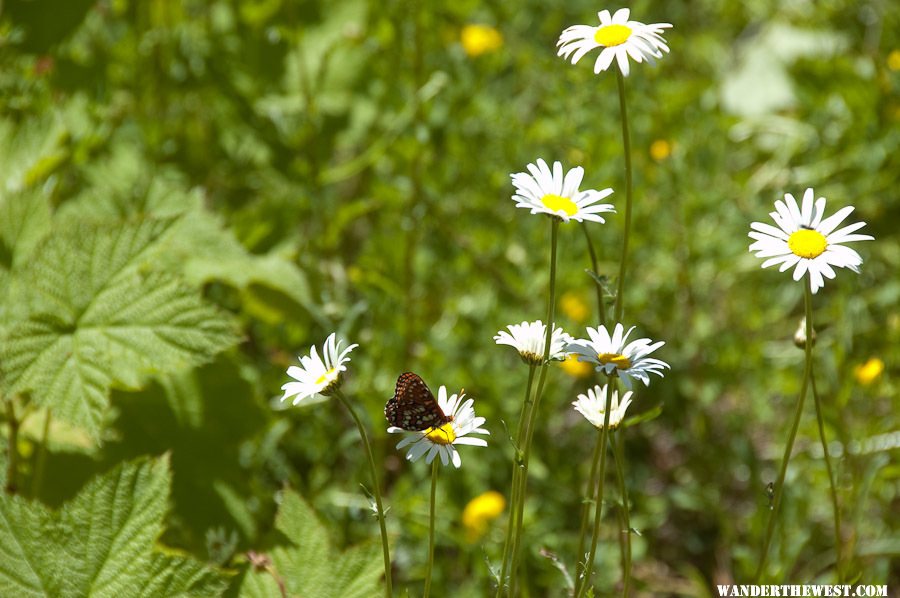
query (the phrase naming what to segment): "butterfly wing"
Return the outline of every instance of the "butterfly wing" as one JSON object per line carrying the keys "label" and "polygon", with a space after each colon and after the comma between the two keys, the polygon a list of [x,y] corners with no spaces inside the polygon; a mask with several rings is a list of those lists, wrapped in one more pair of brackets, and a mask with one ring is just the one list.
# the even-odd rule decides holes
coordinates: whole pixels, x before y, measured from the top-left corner
{"label": "butterfly wing", "polygon": [[411,372],[407,372],[400,375],[397,381],[394,395],[385,405],[385,415],[388,422],[393,426],[412,431],[419,431],[434,427],[438,427],[450,421],[449,417],[444,414],[436,399],[420,376]]}

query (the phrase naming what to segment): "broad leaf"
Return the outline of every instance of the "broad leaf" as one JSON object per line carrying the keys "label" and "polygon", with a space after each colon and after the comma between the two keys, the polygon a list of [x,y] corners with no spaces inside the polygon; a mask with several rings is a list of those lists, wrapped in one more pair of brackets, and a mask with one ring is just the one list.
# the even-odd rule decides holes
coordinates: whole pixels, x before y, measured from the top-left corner
{"label": "broad leaf", "polygon": [[148,271],[146,256],[172,224],[170,220],[148,219],[114,228],[79,224],[54,234],[35,251],[37,258],[21,276],[21,289],[12,299],[30,307],[29,318],[9,327],[2,350],[3,365],[8,393],[30,392],[37,405],[53,407],[54,417],[82,426],[97,438],[108,402],[108,390],[113,383],[136,389],[148,373],[171,371],[205,361],[237,341],[231,320],[170,274]]}
{"label": "broad leaf", "polygon": [[58,596],[92,596],[213,595],[219,591],[224,581],[220,575],[185,557],[163,554],[154,550],[154,544],[162,529],[162,520],[165,514],[170,482],[167,459],[120,466],[88,483],[84,489],[58,511],[51,511],[39,503],[27,501],[19,496],[2,496],[0,503],[0,595],[23,597]]}
{"label": "broad leaf", "polygon": [[383,573],[383,564],[378,543],[371,541],[338,553],[331,545],[329,532],[316,517],[314,511],[294,492],[286,491],[276,521],[276,529],[280,534],[278,544],[267,553],[272,563],[268,571],[253,569],[247,571],[241,582],[240,595],[250,597],[277,596],[279,591],[276,576],[284,583],[290,596],[315,596],[319,598],[366,598],[377,595],[381,592],[379,581]]}

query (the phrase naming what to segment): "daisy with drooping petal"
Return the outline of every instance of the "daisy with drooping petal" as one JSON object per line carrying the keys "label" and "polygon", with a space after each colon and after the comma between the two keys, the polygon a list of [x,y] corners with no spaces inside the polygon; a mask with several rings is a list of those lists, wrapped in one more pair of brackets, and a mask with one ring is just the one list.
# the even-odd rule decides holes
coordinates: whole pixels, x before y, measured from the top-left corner
{"label": "daisy with drooping petal", "polygon": [[783,272],[795,266],[793,277],[797,282],[808,272],[813,294],[824,285],[824,278],[834,279],[836,274],[832,266],[848,268],[857,273],[862,262],[860,255],[842,243],[875,239],[871,235],[852,234],[864,226],[866,222],[859,222],[835,230],[854,209],[853,205],[844,207],[831,216],[823,219],[826,201],[824,197],[816,198],[812,187],[805,190],[801,207],[790,193],[785,193],[785,201],[779,200],[775,202],[775,211],[770,213],[777,227],[762,222],[752,222],[749,236],[756,240],[749,248],[759,258],[769,258],[762,264],[763,268],[780,264],[779,270]]}
{"label": "daisy with drooping petal", "polygon": [[617,389],[610,389],[609,385],[596,385],[593,389],[589,389],[586,394],[579,394],[577,400],[571,404],[580,413],[594,426],[598,429],[604,427],[606,401],[608,392],[612,392],[610,399],[609,429],[615,429],[620,425],[624,418],[626,410],[631,403],[632,392],[628,391],[623,394],[620,402]]}
{"label": "daisy with drooping petal", "polygon": [[635,328],[633,325],[626,333],[622,324],[617,322],[611,337],[605,326],[586,329],[590,338],[576,340],[568,345],[567,351],[576,354],[580,361],[587,361],[597,365],[596,370],[606,374],[619,376],[627,390],[632,390],[632,380],[637,379],[649,387],[649,374],[655,374],[663,377],[663,368],[669,368],[669,364],[657,359],[646,356],[665,344],[662,340],[654,343],[649,338],[641,338],[626,344],[628,337]]}
{"label": "daisy with drooping petal", "polygon": [[[530,365],[542,365],[544,356],[547,328],[540,319],[534,322],[523,321],[521,324],[507,325],[508,331],[500,331],[493,337],[497,345],[509,345],[516,349],[524,362]],[[565,348],[572,340],[571,336],[566,333],[560,328],[555,328],[551,335],[549,360],[563,360],[566,356]]]}
{"label": "daisy with drooping petal", "polygon": [[608,69],[615,58],[623,76],[629,76],[629,57],[638,63],[646,61],[652,64],[655,59],[661,58],[664,52],[668,53],[669,49],[662,35],[663,30],[673,26],[669,23],[646,24],[629,20],[630,10],[622,7],[611,16],[609,10],[603,10],[598,13],[600,26],[578,25],[570,27],[563,31],[557,43],[559,55],[575,64],[590,51],[596,48],[603,48],[594,65],[594,72],[597,74]]}
{"label": "daisy with drooping petal", "polygon": [[445,466],[451,463],[458,469],[461,464],[461,459],[454,445],[466,445],[487,447],[485,439],[466,437],[470,434],[491,434],[481,427],[485,422],[484,417],[476,417],[471,398],[463,401],[465,395],[461,393],[448,396],[446,388],[442,385],[438,391],[437,401],[444,414],[450,416],[450,421],[442,426],[419,431],[410,431],[392,426],[386,430],[390,433],[401,433],[407,435],[396,445],[397,450],[409,447],[405,458],[413,463],[424,455],[427,464],[431,464],[436,456],[440,456],[441,462]]}
{"label": "daisy with drooping petal", "polygon": [[284,392],[281,402],[290,397],[295,397],[292,404],[296,405],[303,399],[319,394],[326,396],[330,395],[340,382],[341,373],[347,369],[344,364],[349,362],[348,354],[359,345],[353,344],[341,350],[342,340],[336,340],[336,333],[331,333],[322,348],[322,355],[320,359],[316,346],[312,346],[308,356],[299,356],[301,366],[292,366],[288,368],[287,373],[294,381],[286,383],[281,387]]}
{"label": "daisy with drooping petal", "polygon": [[558,161],[554,162],[552,171],[543,159],[539,159],[534,163],[526,165],[529,172],[514,173],[510,176],[517,191],[512,197],[518,207],[530,209],[532,214],[544,213],[566,222],[573,219],[579,222],[585,221],[606,222],[599,214],[607,212],[615,212],[614,205],[596,203],[613,193],[611,187],[600,191],[592,190],[578,190],[584,175],[583,167],[575,167],[564,173],[562,164]]}

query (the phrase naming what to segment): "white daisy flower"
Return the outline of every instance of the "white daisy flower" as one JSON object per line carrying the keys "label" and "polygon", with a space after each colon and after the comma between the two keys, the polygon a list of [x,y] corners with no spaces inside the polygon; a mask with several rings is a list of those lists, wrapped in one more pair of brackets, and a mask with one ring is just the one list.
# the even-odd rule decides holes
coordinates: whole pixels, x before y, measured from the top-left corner
{"label": "white daisy flower", "polygon": [[[602,428],[604,424],[607,395],[610,390],[609,385],[597,385],[593,389],[589,389],[586,394],[579,394],[577,400],[571,404],[580,413],[593,425],[598,428]],[[614,430],[620,425],[624,418],[626,410],[631,403],[632,391],[624,392],[620,403],[617,389],[611,389],[612,395],[610,399],[609,427]]]}
{"label": "white daisy flower", "polygon": [[[534,322],[523,321],[521,324],[507,325],[509,332],[500,330],[493,338],[498,345],[509,345],[516,349],[524,362],[530,365],[542,365],[545,350],[546,326],[540,319]],[[564,360],[567,354],[565,350],[566,346],[573,340],[571,336],[564,332],[562,328],[555,328],[551,335],[549,360]]]}
{"label": "white daisy flower", "polygon": [[562,164],[558,161],[554,162],[552,171],[543,159],[538,159],[535,163],[526,165],[529,172],[516,173],[511,175],[512,182],[517,191],[512,197],[518,207],[530,209],[532,214],[544,213],[561,219],[566,222],[573,219],[579,222],[585,221],[606,222],[599,214],[606,212],[616,212],[613,205],[596,203],[613,193],[611,187],[600,191],[592,190],[578,190],[583,178],[584,170],[580,167],[573,168],[564,174]]}
{"label": "white daisy flower", "polygon": [[626,333],[622,324],[617,322],[611,337],[604,325],[596,329],[587,328],[589,340],[582,339],[576,340],[568,345],[567,351],[576,354],[579,360],[597,364],[596,370],[606,374],[619,376],[627,390],[632,390],[632,380],[637,379],[649,387],[649,374],[655,374],[663,377],[663,368],[669,368],[668,364],[660,360],[646,356],[665,344],[663,341],[653,342],[647,338],[638,339],[626,344],[628,337],[635,328],[633,325]]}
{"label": "white daisy flower", "polygon": [[316,347],[312,345],[309,356],[299,356],[301,367],[294,366],[288,367],[287,374],[296,381],[286,383],[281,387],[284,392],[281,402],[290,397],[295,397],[292,404],[296,406],[301,400],[319,394],[329,396],[340,382],[341,373],[347,369],[344,364],[350,361],[347,355],[359,345],[353,344],[341,350],[342,341],[336,341],[336,334],[332,333],[327,339],[322,349],[322,358],[319,357]]}
{"label": "white daisy flower", "polygon": [[391,426],[386,430],[390,433],[400,433],[406,436],[396,445],[397,449],[408,448],[406,459],[413,462],[425,455],[426,464],[431,464],[436,456],[440,456],[441,462],[445,466],[451,463],[458,469],[462,462],[454,445],[465,445],[487,447],[485,439],[466,437],[470,434],[491,434],[481,427],[485,422],[485,418],[475,416],[472,399],[463,400],[465,396],[463,393],[448,396],[446,388],[442,385],[438,391],[437,401],[443,413],[450,417],[450,421],[442,426],[419,431],[411,431]]}
{"label": "white daisy flower", "polygon": [[629,76],[629,57],[638,63],[645,61],[652,63],[670,50],[661,34],[664,30],[673,26],[669,23],[644,24],[640,22],[628,20],[630,12],[629,8],[621,8],[611,16],[609,10],[603,10],[598,13],[600,26],[578,25],[570,27],[563,31],[557,43],[559,55],[575,64],[590,51],[596,48],[603,48],[594,65],[594,72],[597,74],[608,69],[615,58],[623,76]]}
{"label": "white daisy flower", "polygon": [[793,274],[794,281],[799,281],[808,271],[813,294],[824,285],[824,278],[834,279],[836,274],[832,266],[847,268],[858,273],[862,260],[859,254],[842,243],[875,239],[871,235],[851,234],[865,226],[865,222],[859,222],[835,230],[853,210],[853,206],[844,207],[831,216],[823,219],[826,199],[822,197],[815,199],[813,188],[808,188],[804,194],[801,208],[791,194],[785,193],[785,201],[775,201],[775,211],[769,214],[778,226],[757,222],[750,223],[753,230],[748,235],[756,241],[748,248],[760,258],[770,258],[761,264],[763,268],[779,264],[782,272],[796,265]]}

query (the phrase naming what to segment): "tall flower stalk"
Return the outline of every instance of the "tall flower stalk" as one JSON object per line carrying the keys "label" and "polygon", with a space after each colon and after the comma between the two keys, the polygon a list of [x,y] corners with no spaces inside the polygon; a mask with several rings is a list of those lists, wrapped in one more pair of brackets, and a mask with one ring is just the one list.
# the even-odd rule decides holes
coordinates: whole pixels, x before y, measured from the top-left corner
{"label": "tall flower stalk", "polygon": [[350,402],[341,390],[336,389],[334,394],[348,411],[357,426],[367,459],[372,480],[374,498],[380,530],[385,573],[385,597],[392,597],[391,561],[388,537],[386,528],[385,515],[382,499],[378,474],[367,432],[365,427],[353,408]]}
{"label": "tall flower stalk", "polygon": [[510,517],[514,518],[510,523],[516,522],[512,540],[511,556],[509,568],[510,580],[508,587],[512,594],[519,562],[524,509],[531,445],[534,429],[535,418],[539,408],[550,360],[551,342],[555,312],[556,274],[559,218],[551,218],[551,242],[549,292],[546,332],[544,343],[544,352],[536,389],[526,416],[526,424],[524,428],[524,438],[518,438],[521,461],[517,487],[514,493],[515,503],[512,508]]}
{"label": "tall flower stalk", "polygon": [[632,216],[633,182],[630,134],[628,122],[624,80],[621,70],[617,70],[617,82],[622,130],[624,159],[625,165],[626,192],[623,241],[619,269],[614,315],[615,321],[621,322],[624,314],[624,294],[628,251]]}
{"label": "tall flower stalk", "polygon": [[832,503],[834,526],[835,553],[838,582],[843,583],[844,575],[842,552],[841,516],[836,483],[825,431],[821,401],[816,387],[814,369],[810,370],[810,383],[815,404],[818,429],[828,476]]}
{"label": "tall flower stalk", "polygon": [[[599,26],[575,25],[563,31],[557,43],[559,55],[575,64],[595,48],[600,50],[594,64],[594,72],[598,74],[609,69],[615,61],[624,154],[626,188],[624,228],[613,314],[614,321],[622,323],[624,312],[624,300],[633,204],[633,181],[630,134],[624,81],[630,71],[630,62],[654,62],[670,50],[661,33],[672,25],[668,23],[645,24],[630,19],[630,9],[622,8],[611,14],[607,9],[598,12]],[[599,532],[599,523],[603,500],[602,490],[606,473],[607,431],[609,423],[607,418],[601,431],[599,471],[596,471],[598,493],[595,498],[595,516],[591,547],[583,576],[576,579],[576,596],[582,595],[590,584],[590,575]],[[619,454],[617,469],[623,501],[623,518],[626,522],[626,529],[623,533],[630,533],[627,494],[621,469],[624,456]],[[623,544],[625,576],[624,593],[628,594],[631,557],[630,537]],[[605,307],[601,289],[598,283],[599,321],[605,332]],[[588,244],[594,273],[598,274],[594,250],[588,236]],[[583,549],[583,531],[586,527],[586,521],[583,517],[579,542],[579,560]],[[619,373],[618,367],[613,371],[603,367],[608,377]],[[593,481],[596,465],[596,450],[591,475]],[[629,379],[623,378],[626,387],[630,388]],[[604,416],[610,415],[608,404]]]}
{"label": "tall flower stalk", "polygon": [[849,242],[873,240],[873,236],[855,233],[866,224],[861,221],[838,228],[854,209],[851,205],[842,208],[829,217],[825,217],[826,198],[816,198],[813,188],[807,188],[800,203],[789,193],[775,203],[775,210],[769,214],[776,226],[760,222],[752,222],[749,235],[754,241],[748,249],[764,260],[762,268],[779,265],[782,272],[793,269],[792,277],[796,281],[804,279],[805,331],[803,342],[805,349],[805,367],[799,398],[778,477],[775,483],[773,500],[754,580],[758,581],[764,573],[772,536],[784,490],[783,485],[802,413],[808,386],[813,385],[819,435],[822,443],[830,484],[835,530],[836,569],[839,580],[843,579],[839,504],[830,456],[825,435],[821,404],[813,379],[812,348],[814,339],[812,317],[812,295],[824,286],[825,279],[835,279],[835,268],[846,268],[858,273],[863,260],[856,251],[846,246]]}
{"label": "tall flower stalk", "polygon": [[439,460],[434,460],[432,464],[429,517],[429,538],[428,557],[423,595],[423,598],[429,598],[432,579],[434,556],[435,534],[436,491],[439,466]]}
{"label": "tall flower stalk", "polygon": [[805,285],[804,301],[806,318],[805,351],[805,367],[800,391],[795,412],[778,476],[774,486],[774,496],[767,526],[760,554],[758,567],[754,579],[754,583],[758,583],[764,571],[777,516],[784,491],[784,482],[802,414],[812,369],[812,283],[810,277]]}
{"label": "tall flower stalk", "polygon": [[371,475],[375,502],[380,529],[384,563],[385,589],[385,598],[392,598],[392,570],[388,538],[386,529],[385,516],[377,471],[371,447],[365,427],[350,402],[340,388],[343,374],[347,369],[345,363],[350,362],[349,353],[359,345],[353,344],[341,350],[342,341],[337,339],[333,332],[325,341],[320,356],[316,346],[312,346],[308,355],[299,356],[300,366],[290,366],[286,373],[293,379],[282,386],[283,394],[281,401],[292,398],[295,405],[307,398],[317,395],[336,396],[349,413],[356,424],[365,452]]}

